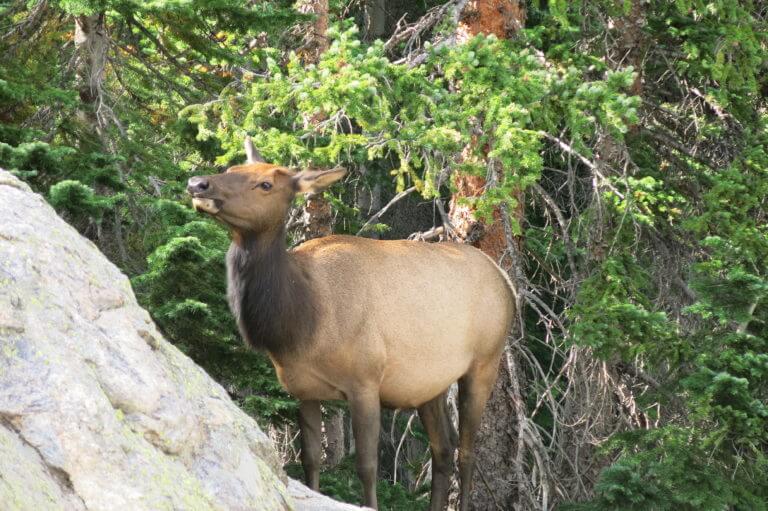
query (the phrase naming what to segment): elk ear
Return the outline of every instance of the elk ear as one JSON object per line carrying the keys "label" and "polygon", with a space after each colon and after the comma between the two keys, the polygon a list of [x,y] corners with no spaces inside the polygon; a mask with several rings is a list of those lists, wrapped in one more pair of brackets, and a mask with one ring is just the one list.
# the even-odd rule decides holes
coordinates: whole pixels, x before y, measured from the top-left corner
{"label": "elk ear", "polygon": [[301,171],[293,177],[294,188],[299,193],[315,193],[321,191],[340,179],[347,173],[345,168],[338,167],[333,169],[321,171]]}
{"label": "elk ear", "polygon": [[244,143],[245,150],[247,157],[247,163],[264,163],[265,161],[261,155],[256,149],[253,144],[252,140],[250,136],[246,136]]}

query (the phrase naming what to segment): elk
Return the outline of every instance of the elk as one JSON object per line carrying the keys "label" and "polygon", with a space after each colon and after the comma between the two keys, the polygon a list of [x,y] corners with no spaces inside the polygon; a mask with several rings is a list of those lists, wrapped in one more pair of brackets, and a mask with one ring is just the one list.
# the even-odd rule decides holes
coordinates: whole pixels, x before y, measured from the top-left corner
{"label": "elk", "polygon": [[458,380],[460,509],[467,511],[475,462],[474,441],[484,408],[496,380],[499,362],[515,311],[515,292],[506,274],[484,253],[468,245],[397,240],[387,241],[336,235],[310,240],[289,251],[285,244],[285,219],[296,193],[319,192],[344,176],[345,169],[295,171],[261,161],[249,138],[245,139],[248,163],[231,167],[223,174],[189,178],[187,189],[196,210],[212,216],[230,229],[232,242],[227,257],[228,299],[243,339],[254,348],[267,351],[283,387],[300,401],[301,460],[308,486],[318,491],[321,456],[321,400],[346,400],[349,404],[356,447],[356,469],[362,483],[365,505],[377,509],[376,482],[381,407],[416,409],[428,435],[432,458],[431,511],[447,507],[457,436],[447,411],[446,397],[449,387]]}

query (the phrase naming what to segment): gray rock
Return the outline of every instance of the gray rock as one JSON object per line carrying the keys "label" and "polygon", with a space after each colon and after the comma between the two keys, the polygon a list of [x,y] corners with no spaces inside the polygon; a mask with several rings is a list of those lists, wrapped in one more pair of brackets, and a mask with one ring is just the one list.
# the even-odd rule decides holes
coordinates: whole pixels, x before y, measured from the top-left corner
{"label": "gray rock", "polygon": [[0,169],[0,510],[36,510],[347,510],[358,509],[321,496],[285,476],[271,442],[254,421],[235,406],[221,386],[161,336],[146,311],[138,306],[127,278],[88,241],[57,216],[44,200],[12,175]]}
{"label": "gray rock", "polygon": [[311,490],[302,484],[294,480],[289,480],[288,490],[294,501],[296,511],[341,511],[370,510],[370,508],[362,508],[352,505],[346,504],[342,504],[332,499],[317,493]]}

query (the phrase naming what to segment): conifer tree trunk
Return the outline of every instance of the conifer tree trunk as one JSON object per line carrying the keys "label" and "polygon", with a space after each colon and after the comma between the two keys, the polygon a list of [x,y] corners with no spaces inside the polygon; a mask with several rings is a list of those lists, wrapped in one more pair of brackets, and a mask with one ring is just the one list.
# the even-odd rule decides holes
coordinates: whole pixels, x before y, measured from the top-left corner
{"label": "conifer tree trunk", "polygon": [[345,436],[345,415],[342,409],[329,410],[327,417],[324,418],[325,442],[325,464],[329,467],[334,467],[340,463],[346,455]]}
{"label": "conifer tree trunk", "polygon": [[[316,63],[328,47],[327,31],[328,27],[328,0],[302,0],[299,5],[299,11],[305,14],[310,14],[316,16],[306,37],[303,54],[304,61],[308,63]],[[303,209],[303,220],[304,226],[300,241],[304,241],[332,234],[333,220],[331,205],[323,196],[322,192],[308,197]],[[336,466],[346,456],[344,409],[334,409],[329,411],[328,416],[323,419],[324,430],[325,464],[330,467]],[[321,119],[308,119],[310,123],[319,121]]]}
{"label": "conifer tree trunk", "polygon": [[[85,131],[94,145],[102,151],[115,154],[116,150],[107,132],[108,123],[112,122],[121,128],[111,109],[104,101],[104,84],[109,42],[104,12],[99,12],[89,15],[79,15],[75,17],[75,33],[74,37],[76,57],[75,63],[76,79],[76,86],[81,102],[81,108],[78,115]],[[128,265],[128,254],[125,245],[121,217],[116,209],[112,215],[112,230],[116,250],[122,265]],[[109,189],[96,189],[101,194],[110,194]],[[98,233],[104,232],[99,228]]]}
{"label": "conifer tree trunk", "polygon": [[[303,0],[299,6],[299,11],[306,14],[311,14],[315,16],[310,31],[306,36],[303,54],[306,63],[315,63],[319,60],[320,56],[328,47],[327,33],[328,25],[328,0]],[[303,209],[304,230],[302,234],[302,241],[330,235],[332,231],[333,216],[330,204],[324,198],[321,193],[308,197]],[[319,119],[311,119],[307,122],[317,122]]]}
{"label": "conifer tree trunk", "polygon": [[85,128],[89,130],[101,140],[103,140],[103,127],[99,117],[99,110],[102,105],[104,72],[107,59],[108,42],[107,38],[104,12],[91,15],[81,15],[75,17],[75,35],[74,39],[76,55],[76,87],[83,107],[81,111],[81,120],[86,124]]}
{"label": "conifer tree trunk", "polygon": [[306,35],[303,52],[305,62],[317,62],[320,56],[328,47],[327,31],[328,27],[328,12],[329,14],[328,0],[301,0],[298,3],[298,10],[303,14],[307,14],[315,16],[309,31]]}
{"label": "conifer tree trunk", "polygon": [[[643,62],[648,42],[643,30],[645,23],[645,9],[641,0],[632,0],[625,15],[618,17],[615,23],[616,30],[619,35],[615,50],[617,54],[617,60],[625,65],[632,65],[637,73],[631,89],[632,94],[641,95],[643,91]],[[624,9],[624,2],[619,2],[619,7]]]}
{"label": "conifer tree trunk", "polygon": [[383,38],[386,33],[387,15],[387,4],[386,0],[366,0],[364,5],[365,27],[365,33],[366,39],[371,40],[379,38]]}
{"label": "conifer tree trunk", "polygon": [[[517,431],[517,418],[522,411],[520,384],[512,381],[522,375],[509,373],[518,364],[510,363],[511,351],[507,346],[499,368],[499,376],[483,417],[475,448],[477,462],[471,499],[473,510],[519,509],[516,480],[520,472],[519,461],[521,454]],[[451,199],[449,217],[458,237],[478,248],[502,265],[503,269],[514,274],[512,266],[515,262],[504,254],[518,254],[519,239],[513,240],[505,225],[505,216],[510,214],[521,223],[523,215],[523,193],[518,193],[516,197],[518,207],[512,213],[498,207],[494,213],[494,222],[489,225],[477,218],[472,207],[464,203],[463,199],[481,196],[489,184],[487,179],[479,176],[457,173],[454,177],[455,192]],[[512,37],[525,23],[525,10],[518,0],[470,0],[460,15],[456,39],[459,44],[479,34],[493,34],[501,39]],[[503,171],[498,162],[490,161],[488,177],[494,181]],[[465,150],[465,155],[476,148],[474,143]],[[492,147],[484,147],[480,150],[487,155]]]}
{"label": "conifer tree trunk", "polygon": [[[617,422],[628,414],[626,403],[636,400],[632,386],[627,384],[623,376],[629,369],[616,357],[604,364],[603,375],[589,368],[592,351],[579,347],[574,356],[579,377],[583,383],[574,389],[567,409],[566,422],[576,424],[581,421],[585,424],[589,424],[597,438],[604,438],[626,426]],[[636,75],[629,91],[634,95],[643,96],[644,60],[649,42],[643,30],[645,23],[645,9],[643,0],[633,0],[628,4],[617,2],[616,7],[622,14],[612,19],[614,37],[606,47],[605,61],[613,68],[633,67]],[[615,176],[623,172],[625,178],[634,173],[635,167],[629,158],[629,151],[625,142],[616,138],[607,132],[601,132],[595,146],[595,166],[602,176]],[[586,475],[597,481],[600,471],[610,460],[600,457],[597,445],[566,445],[572,460],[582,466],[591,466],[591,473]],[[599,228],[590,233],[590,245],[594,247],[606,246],[606,229]],[[648,419],[642,410],[630,412],[629,420],[636,424],[647,423]],[[601,249],[590,250],[593,265],[605,260],[606,252]],[[598,191],[593,190],[594,209],[600,208]],[[638,133],[639,124],[629,126],[629,133]],[[603,392],[606,380],[612,382],[608,392]]]}

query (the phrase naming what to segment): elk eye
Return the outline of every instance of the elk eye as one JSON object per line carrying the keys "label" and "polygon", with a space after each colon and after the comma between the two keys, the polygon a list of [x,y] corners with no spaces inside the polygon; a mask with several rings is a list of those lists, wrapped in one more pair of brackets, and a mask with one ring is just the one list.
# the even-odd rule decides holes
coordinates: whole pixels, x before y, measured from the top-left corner
{"label": "elk eye", "polygon": [[272,188],[273,185],[269,182],[265,182],[267,181],[260,183],[258,186],[263,189],[263,190],[268,191]]}

